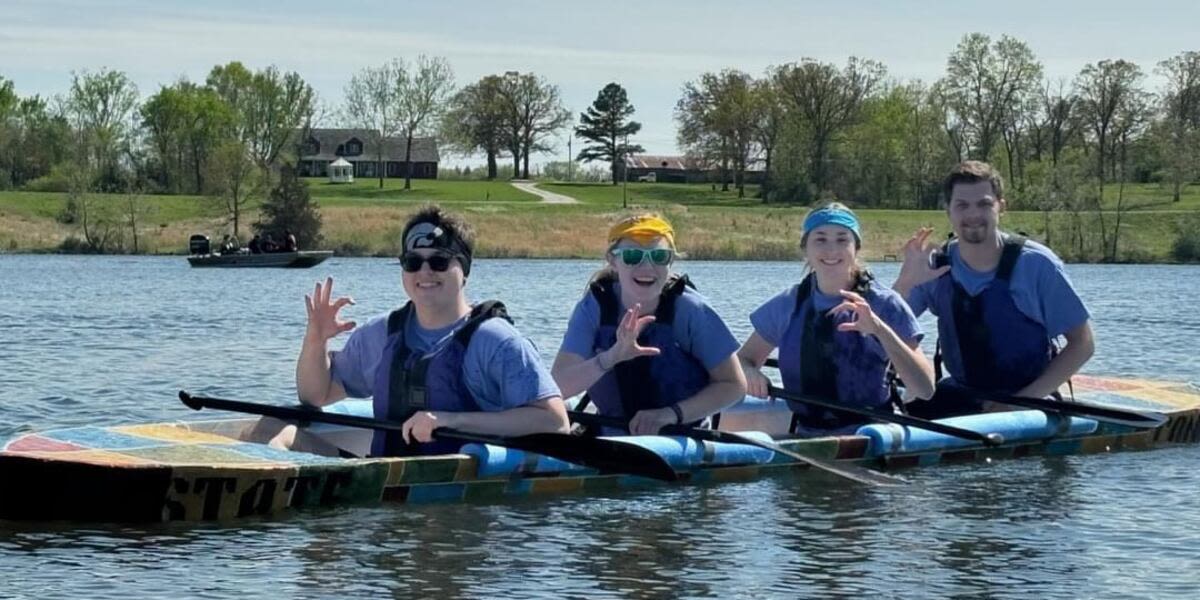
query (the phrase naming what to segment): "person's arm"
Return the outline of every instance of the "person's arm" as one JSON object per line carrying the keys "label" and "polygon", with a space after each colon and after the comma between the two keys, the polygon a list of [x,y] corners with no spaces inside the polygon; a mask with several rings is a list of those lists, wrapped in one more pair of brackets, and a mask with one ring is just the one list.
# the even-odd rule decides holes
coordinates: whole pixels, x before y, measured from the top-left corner
{"label": "person's arm", "polygon": [[738,350],[737,355],[746,383],[746,393],[752,396],[765,399],[769,397],[770,380],[762,373],[761,368],[776,346],[766,341],[756,330]]}
{"label": "person's arm", "polygon": [[347,304],[352,304],[353,300],[348,297],[339,298],[335,301],[330,301],[333,284],[332,278],[327,278],[324,283],[317,283],[311,296],[306,295],[305,300],[308,318],[306,331],[296,366],[296,378],[297,394],[301,403],[317,407],[325,406],[346,397],[346,390],[331,377],[327,345],[329,339],[356,326],[354,322],[344,322],[338,319],[338,311]]}
{"label": "person's arm", "polygon": [[659,348],[639,346],[637,339],[643,329],[656,319],[652,316],[637,317],[641,305],[636,305],[626,312],[617,330],[617,338],[615,344],[610,348],[589,359],[568,350],[560,350],[551,369],[551,373],[563,396],[571,397],[581,393],[588,389],[608,371],[621,362],[642,356],[652,356],[660,354]]}
{"label": "person's arm", "polygon": [[1089,320],[1063,334],[1067,343],[1060,353],[1052,359],[1040,376],[1031,383],[1017,392],[1018,396],[1042,398],[1048,396],[1054,392],[1089,361],[1094,353],[1094,335]]}
{"label": "person's arm", "polygon": [[[692,397],[679,402],[677,406],[682,414],[682,423],[694,422],[709,416],[734,404],[743,398],[746,392],[746,381],[736,354],[731,354],[728,358],[709,370],[710,381],[708,385]],[[639,411],[630,422],[630,433],[636,435],[656,435],[663,426],[677,424],[676,413],[671,407]]]}
{"label": "person's arm", "polygon": [[448,412],[440,411],[420,411],[404,423],[402,433],[406,440],[425,442],[431,441],[433,429],[445,427],[484,435],[517,436],[535,433],[568,433],[569,421],[564,403],[559,395],[534,401],[523,406],[497,411]]}
{"label": "person's arm", "polygon": [[853,292],[842,291],[843,303],[830,310],[830,314],[847,310],[856,314],[853,321],[837,325],[839,331],[855,331],[861,334],[874,336],[880,343],[889,359],[896,368],[897,373],[904,382],[909,395],[928,399],[934,394],[934,376],[931,362],[919,349],[918,341],[905,342],[890,325],[876,314],[868,302],[861,296]]}

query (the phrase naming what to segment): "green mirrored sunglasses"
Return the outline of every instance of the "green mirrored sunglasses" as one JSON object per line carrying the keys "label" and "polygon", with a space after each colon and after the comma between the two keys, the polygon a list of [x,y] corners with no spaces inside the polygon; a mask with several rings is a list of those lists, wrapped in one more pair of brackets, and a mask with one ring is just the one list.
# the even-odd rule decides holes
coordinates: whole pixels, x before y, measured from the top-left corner
{"label": "green mirrored sunglasses", "polygon": [[613,254],[619,257],[624,264],[628,266],[635,266],[639,265],[648,258],[655,265],[663,266],[669,264],[673,258],[674,250],[667,248],[644,249],[631,247],[613,250]]}

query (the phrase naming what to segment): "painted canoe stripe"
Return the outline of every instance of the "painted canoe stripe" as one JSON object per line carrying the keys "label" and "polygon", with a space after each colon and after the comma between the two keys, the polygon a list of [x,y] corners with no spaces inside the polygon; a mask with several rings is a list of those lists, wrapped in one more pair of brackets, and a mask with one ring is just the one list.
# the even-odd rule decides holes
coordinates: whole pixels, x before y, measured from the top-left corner
{"label": "painted canoe stripe", "polygon": [[463,500],[466,490],[466,484],[454,483],[450,484],[436,484],[417,486],[408,489],[407,503],[432,503]]}
{"label": "painted canoe stripe", "polygon": [[203,446],[215,449],[220,446],[222,450],[229,450],[242,455],[242,462],[248,457],[268,462],[293,464],[306,466],[311,465],[347,465],[347,460],[341,458],[320,456],[315,454],[277,449],[266,445],[242,442],[232,445],[211,445],[207,444]]}
{"label": "painted canoe stripe", "polygon": [[269,461],[231,450],[229,446],[218,447],[202,445],[167,445],[158,447],[123,450],[124,454],[171,465],[202,465],[225,466],[235,465],[252,468],[276,468],[282,466],[295,466],[292,461]]}
{"label": "painted canoe stripe", "polygon": [[48,438],[41,435],[27,435],[12,441],[5,448],[6,451],[13,452],[70,452],[84,450],[88,448],[73,443],[65,442]]}
{"label": "painted canoe stripe", "polygon": [[89,448],[121,451],[128,449],[159,447],[167,446],[168,442],[119,433],[108,429],[90,426],[49,431],[42,435],[60,441],[75,444]]}
{"label": "painted canoe stripe", "polygon": [[111,428],[112,431],[151,439],[182,443],[231,444],[237,444],[242,443],[231,438],[210,433],[191,431],[183,427],[169,424],[147,424],[143,425],[120,426]]}
{"label": "painted canoe stripe", "polygon": [[104,450],[97,450],[86,449],[66,454],[59,452],[15,452],[10,454],[45,459],[53,461],[66,461],[72,463],[81,463],[104,466],[128,466],[155,465],[156,461],[148,460],[122,453]]}

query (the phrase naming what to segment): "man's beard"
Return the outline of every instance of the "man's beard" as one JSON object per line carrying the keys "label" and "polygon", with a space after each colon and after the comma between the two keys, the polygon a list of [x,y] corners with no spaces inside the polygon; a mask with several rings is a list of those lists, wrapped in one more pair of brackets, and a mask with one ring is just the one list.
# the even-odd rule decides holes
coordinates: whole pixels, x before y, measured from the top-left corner
{"label": "man's beard", "polygon": [[961,232],[960,239],[963,242],[970,244],[980,244],[985,242],[988,238],[988,229],[985,225],[981,227],[963,227]]}

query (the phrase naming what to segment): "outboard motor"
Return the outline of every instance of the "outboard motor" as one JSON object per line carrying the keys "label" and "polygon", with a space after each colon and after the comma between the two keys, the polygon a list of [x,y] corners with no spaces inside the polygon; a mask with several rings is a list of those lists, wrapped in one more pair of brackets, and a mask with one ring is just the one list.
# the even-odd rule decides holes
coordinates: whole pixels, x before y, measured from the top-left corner
{"label": "outboard motor", "polygon": [[189,242],[189,252],[193,255],[206,255],[211,253],[210,237],[203,235],[197,234],[191,236]]}

